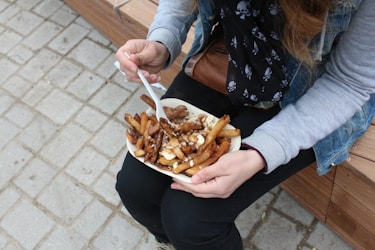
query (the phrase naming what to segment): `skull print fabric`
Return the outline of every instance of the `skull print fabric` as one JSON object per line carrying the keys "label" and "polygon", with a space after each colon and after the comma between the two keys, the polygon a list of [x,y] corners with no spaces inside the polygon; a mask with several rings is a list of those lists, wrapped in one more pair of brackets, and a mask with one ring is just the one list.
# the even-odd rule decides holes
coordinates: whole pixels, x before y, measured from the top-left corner
{"label": "skull print fabric", "polygon": [[263,101],[269,101],[276,102],[280,101],[289,84],[286,76],[286,68],[283,61],[285,54],[282,48],[280,39],[283,21],[282,9],[277,1],[247,0],[236,1],[230,0],[220,0],[220,18],[229,55],[229,60],[227,78],[227,84],[228,94],[233,104],[246,106],[253,105]]}

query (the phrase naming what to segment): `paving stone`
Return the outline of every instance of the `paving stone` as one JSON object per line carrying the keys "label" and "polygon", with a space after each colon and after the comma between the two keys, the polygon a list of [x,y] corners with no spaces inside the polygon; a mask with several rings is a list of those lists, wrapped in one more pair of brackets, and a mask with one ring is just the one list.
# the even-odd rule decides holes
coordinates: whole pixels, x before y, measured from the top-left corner
{"label": "paving stone", "polygon": [[7,53],[7,56],[12,60],[17,63],[22,65],[26,63],[34,54],[30,49],[22,45],[20,45],[18,44]]}
{"label": "paving stone", "polygon": [[[0,212],[0,217],[3,217],[14,205],[19,199],[21,196],[18,192],[14,190],[15,189],[10,187],[5,189],[0,192],[0,199],[2,202],[1,201]],[[0,235],[1,237],[1,232]]]}
{"label": "paving stone", "polygon": [[101,227],[102,228],[105,223],[110,215],[112,214],[112,210],[104,205],[100,201],[94,200],[75,221],[72,227],[77,233],[86,239],[92,239]]}
{"label": "paving stone", "polygon": [[40,2],[42,0],[16,0],[16,4],[20,6],[21,6],[22,9],[30,10]]}
{"label": "paving stone", "polygon": [[92,199],[92,196],[75,183],[74,183],[66,177],[62,175],[60,175],[55,178],[43,192],[38,197],[37,201],[50,211],[50,212],[69,225],[74,221],[89,203]]}
{"label": "paving stone", "polygon": [[15,15],[20,12],[20,7],[16,5],[11,5],[11,6],[7,8],[2,12],[0,14],[0,23],[5,24]]}
{"label": "paving stone", "polygon": [[25,95],[21,100],[30,106],[33,107],[38,103],[51,91],[52,87],[48,82],[44,80],[41,80],[37,82],[39,83],[33,83],[32,87],[31,88]]}
{"label": "paving stone", "polygon": [[5,30],[7,31],[3,32],[0,38],[0,53],[6,54],[11,48],[15,46],[22,38],[22,37],[13,31],[9,30]]}
{"label": "paving stone", "polygon": [[114,113],[123,103],[130,95],[130,92],[127,91],[116,85],[112,83],[107,83],[104,87],[100,89],[100,90],[89,102],[89,103],[97,108],[102,111],[110,115],[114,114]]}
{"label": "paving stone", "polygon": [[56,166],[60,168],[60,169],[64,167],[69,160],[76,154],[89,139],[90,135],[87,131],[74,124],[69,124],[57,137],[53,139],[51,143],[50,143],[41,150],[40,155],[48,161],[53,162]]}
{"label": "paving stone", "polygon": [[276,202],[273,207],[280,210],[281,211],[297,220],[306,225],[310,225],[314,219],[314,215],[313,217],[312,214],[308,212],[302,207],[288,194],[284,191],[282,192],[281,192]]}
{"label": "paving stone", "polygon": [[109,49],[103,47],[92,41],[88,39],[84,39],[68,56],[68,58],[71,58],[76,61],[79,62],[84,65],[90,69],[94,69],[95,68],[108,57],[111,52]]}
{"label": "paving stone", "polygon": [[96,71],[96,73],[103,77],[105,79],[109,79],[114,73],[118,71],[117,68],[114,67],[114,63],[115,59],[113,54],[110,54],[110,56],[108,56],[106,60],[103,61],[98,67]]}
{"label": "paving stone", "polygon": [[22,131],[18,136],[18,140],[28,147],[29,148],[34,152],[36,152],[40,150],[44,144],[46,144],[52,137],[52,136],[56,134],[58,130],[56,127],[44,118],[42,117],[36,117],[29,125],[29,126]]}
{"label": "paving stone", "polygon": [[91,143],[98,151],[103,153],[111,158],[115,157],[124,147],[126,143],[126,139],[125,134],[126,129],[121,123],[110,120],[98,133],[97,132],[91,141]]}
{"label": "paving stone", "polygon": [[95,132],[108,120],[108,116],[105,115],[100,112],[89,106],[84,106],[82,110],[76,115],[75,120],[78,123],[86,129],[91,132]]}
{"label": "paving stone", "polygon": [[274,197],[273,195],[267,193],[250,206],[239,215],[235,222],[238,229],[243,239],[247,238],[251,229],[258,221],[262,220],[262,215],[264,214],[267,207],[270,202]]}
{"label": "paving stone", "polygon": [[32,154],[19,145],[14,143],[10,143],[4,150],[0,151],[0,191],[6,183],[18,175],[20,171],[32,156]]}
{"label": "paving stone", "polygon": [[0,78],[0,85],[1,85],[15,72],[19,69],[19,66],[9,60],[5,58],[1,58],[3,59],[0,59],[0,67],[1,71]]}
{"label": "paving stone", "polygon": [[76,113],[83,104],[70,96],[59,90],[55,89],[43,100],[36,106],[36,109],[46,116],[48,117],[56,123],[61,125],[66,123],[70,117]]}
{"label": "paving stone", "polygon": [[0,91],[0,115],[1,115],[7,111],[15,101],[15,99],[9,96],[4,94],[4,93]]}
{"label": "paving stone", "polygon": [[94,246],[98,249],[113,249],[122,250],[131,249],[135,249],[137,242],[141,239],[143,235],[142,231],[136,228],[124,219],[116,215],[106,227],[96,240],[94,242]]}
{"label": "paving stone", "polygon": [[50,18],[50,19],[60,25],[61,25],[65,27],[69,25],[77,16],[77,14],[69,8],[68,8],[65,6],[63,6],[63,7],[57,10]]}
{"label": "paving stone", "polygon": [[34,12],[43,17],[46,18],[53,14],[56,11],[62,6],[63,6],[63,2],[59,0],[51,0],[47,1],[41,1],[34,9],[33,7],[33,12]]}
{"label": "paving stone", "polygon": [[[0,144],[0,149],[4,147],[7,143],[13,139],[20,130],[19,128],[10,122],[2,118],[0,118],[0,139],[1,137]],[[0,163],[1,165],[1,161]]]}
{"label": "paving stone", "polygon": [[67,88],[67,91],[71,93],[81,100],[82,101],[86,101],[105,83],[104,79],[88,71],[84,71],[74,80],[71,83]]}
{"label": "paving stone", "polygon": [[68,60],[64,59],[58,63],[46,76],[45,79],[50,83],[61,88],[61,89],[65,88],[68,84],[80,74],[82,70],[82,67]]}
{"label": "paving stone", "polygon": [[51,229],[55,223],[52,219],[45,215],[42,211],[26,200],[22,200],[12,211],[3,218],[0,225],[14,238],[26,249],[33,249],[37,244]]}
{"label": "paving stone", "polygon": [[110,40],[105,37],[98,30],[95,29],[91,31],[88,35],[89,38],[98,43],[102,45],[107,46],[111,43]]}
{"label": "paving stone", "polygon": [[12,106],[12,107],[5,115],[5,117],[17,125],[22,128],[29,124],[33,118],[34,118],[35,114],[31,109],[26,106],[22,104],[16,104]]}
{"label": "paving stone", "polygon": [[2,87],[16,97],[21,98],[32,86],[32,84],[26,80],[16,75],[7,80],[6,83]]}
{"label": "paving stone", "polygon": [[48,46],[57,52],[63,55],[65,55],[84,38],[86,34],[90,31],[81,26],[74,24],[73,24],[69,26],[63,31],[54,39],[50,42]]}
{"label": "paving stone", "polygon": [[21,70],[19,73],[22,76],[32,82],[36,82],[44,76],[52,67],[58,63],[61,58],[61,56],[48,49],[43,49],[39,52],[28,62],[26,64]]}
{"label": "paving stone", "polygon": [[59,26],[54,23],[46,21],[46,22],[42,23],[32,34],[23,41],[23,44],[28,47],[32,50],[35,51],[40,49],[50,42],[63,28]]}
{"label": "paving stone", "polygon": [[277,249],[280,250],[284,249],[285,250],[296,249],[296,247],[303,238],[303,232],[299,231],[296,225],[284,218],[273,212],[267,215],[266,221],[258,230],[252,240],[256,245],[259,249],[266,250],[266,249],[273,250],[277,245]]}
{"label": "paving stone", "polygon": [[70,175],[74,178],[80,183],[85,184],[83,185],[89,186],[99,177],[102,172],[107,166],[109,162],[108,158],[98,153],[93,149],[89,147],[85,147],[78,155],[66,168],[65,172]]}
{"label": "paving stone", "polygon": [[20,11],[22,12],[18,12],[18,14],[9,20],[10,21],[6,23],[6,25],[19,33],[23,35],[27,35],[31,33],[36,27],[42,23],[43,19],[40,17],[30,12],[26,11]]}
{"label": "paving stone", "polygon": [[56,175],[57,171],[55,169],[51,168],[44,162],[38,158],[34,158],[14,181],[17,186],[34,199],[52,179]]}
{"label": "paving stone", "polygon": [[119,205],[121,201],[119,196],[116,190],[115,189],[116,178],[106,173],[104,173],[94,185],[93,190],[102,197],[108,202],[116,206],[118,206]]}
{"label": "paving stone", "polygon": [[61,226],[58,226],[47,239],[38,250],[48,250],[55,249],[53,250],[76,249],[83,249],[84,246],[87,245],[87,242],[81,238],[74,232],[70,230]]}
{"label": "paving stone", "polygon": [[322,224],[319,222],[314,230],[310,235],[309,239],[307,241],[310,245],[314,246],[317,249],[331,249],[350,250],[355,250],[349,246],[339,237],[327,228],[327,226]]}

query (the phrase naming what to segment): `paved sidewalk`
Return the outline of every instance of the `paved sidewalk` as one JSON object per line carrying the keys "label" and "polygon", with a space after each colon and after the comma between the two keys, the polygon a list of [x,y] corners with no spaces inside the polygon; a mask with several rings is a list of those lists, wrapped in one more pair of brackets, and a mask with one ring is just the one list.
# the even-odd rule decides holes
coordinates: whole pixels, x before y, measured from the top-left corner
{"label": "paved sidewalk", "polygon": [[[66,250],[89,249],[111,250],[124,249],[154,249],[154,238],[131,218],[121,204],[114,187],[116,174],[120,168],[126,151],[123,116],[125,112],[134,113],[147,108],[138,98],[145,91],[141,85],[125,83],[122,76],[113,66],[116,47],[89,24],[60,0],[0,0],[0,249],[62,249]],[[237,221],[246,249],[341,249],[352,249],[279,188],[275,188],[241,214]]]}

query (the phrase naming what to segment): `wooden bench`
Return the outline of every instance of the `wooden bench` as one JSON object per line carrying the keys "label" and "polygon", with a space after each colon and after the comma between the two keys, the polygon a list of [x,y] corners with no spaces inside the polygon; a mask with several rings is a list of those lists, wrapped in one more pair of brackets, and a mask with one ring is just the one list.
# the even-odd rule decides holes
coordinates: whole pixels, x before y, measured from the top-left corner
{"label": "wooden bench", "polygon": [[348,160],[339,166],[334,167],[332,171],[324,176],[318,176],[314,165],[310,166],[282,183],[281,187],[285,190],[307,209],[317,218],[344,239],[356,249],[373,249],[375,245],[375,137],[375,119],[372,124],[364,136],[357,141],[353,146]]}
{"label": "wooden bench", "polygon": [[[365,134],[352,148],[350,158],[340,166],[335,167],[326,176],[317,176],[314,164],[282,183],[281,187],[285,190],[316,217],[350,244],[357,249],[373,249],[375,242],[375,141],[375,122]],[[157,8],[158,0],[130,0],[126,1],[112,0],[65,0],[66,3],[92,24],[117,46],[121,46],[128,39],[145,37]],[[163,85],[168,86],[174,77],[179,72],[182,59],[193,39],[193,35],[191,30],[182,53],[171,68],[162,73]]]}

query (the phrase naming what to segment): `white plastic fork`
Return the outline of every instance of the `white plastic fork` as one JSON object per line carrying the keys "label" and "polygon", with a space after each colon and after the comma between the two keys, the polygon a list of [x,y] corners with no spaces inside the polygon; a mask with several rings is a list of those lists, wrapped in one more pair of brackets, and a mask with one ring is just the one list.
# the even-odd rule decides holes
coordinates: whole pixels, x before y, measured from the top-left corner
{"label": "white plastic fork", "polygon": [[[169,124],[170,122],[165,113],[162,105],[159,98],[155,93],[152,88],[152,87],[145,77],[140,69],[139,70],[138,68],[137,73],[143,84],[146,88],[147,90],[154,102],[156,107],[155,114],[159,122],[161,118],[167,119],[166,120]],[[129,59],[130,57],[130,56],[126,51],[125,54]]]}

